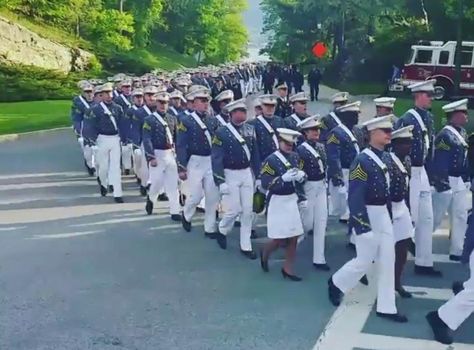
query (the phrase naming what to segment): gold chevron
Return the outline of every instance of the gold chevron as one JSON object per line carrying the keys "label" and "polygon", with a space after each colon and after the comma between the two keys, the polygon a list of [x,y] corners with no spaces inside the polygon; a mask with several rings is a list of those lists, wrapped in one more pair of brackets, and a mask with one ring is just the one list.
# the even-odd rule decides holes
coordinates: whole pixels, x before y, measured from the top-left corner
{"label": "gold chevron", "polygon": [[340,144],[340,142],[333,133],[332,135],[331,133],[331,135],[327,141],[328,145],[330,143],[336,144]]}
{"label": "gold chevron", "polygon": [[262,168],[261,170],[261,174],[267,174],[272,176],[275,175],[275,170],[271,168],[269,164],[268,165],[268,161]]}
{"label": "gold chevron", "polygon": [[213,144],[221,146],[219,145],[222,145],[222,141],[216,136],[214,136],[212,142]]}
{"label": "gold chevron", "polygon": [[144,122],[143,127],[144,130],[151,130],[151,126],[146,122]]}
{"label": "gold chevron", "polygon": [[436,149],[442,150],[449,151],[451,147],[447,144],[445,142],[443,138],[436,146]]}
{"label": "gold chevron", "polygon": [[363,170],[360,163],[350,172],[350,180],[358,180],[366,182],[368,178],[368,174]]}
{"label": "gold chevron", "polygon": [[179,124],[178,122],[177,129],[178,130],[184,132],[188,131],[187,130],[187,129],[181,121]]}

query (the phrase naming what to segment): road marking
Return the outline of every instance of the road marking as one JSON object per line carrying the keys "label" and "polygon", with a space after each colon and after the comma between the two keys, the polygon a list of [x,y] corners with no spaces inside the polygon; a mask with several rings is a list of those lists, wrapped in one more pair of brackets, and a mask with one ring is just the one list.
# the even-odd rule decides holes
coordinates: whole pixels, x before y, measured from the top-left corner
{"label": "road marking", "polygon": [[36,240],[49,239],[54,239],[69,238],[82,236],[95,234],[105,232],[102,230],[98,230],[96,231],[91,231],[77,232],[67,233],[43,235],[35,235],[32,237],[26,239]]}
{"label": "road marking", "polygon": [[53,173],[22,173],[18,174],[0,175],[0,180],[10,179],[25,178],[43,177],[58,176],[64,176],[69,177],[78,176],[82,176],[86,175],[85,172],[55,172]]}
{"label": "road marking", "polygon": [[165,214],[161,215],[151,215],[153,216],[144,215],[140,217],[136,217],[120,219],[113,219],[101,221],[85,223],[81,224],[75,224],[69,226],[73,227],[84,227],[100,225],[105,225],[121,223],[125,223],[141,221],[156,220],[168,217],[170,215],[166,215]]}
{"label": "road marking", "polygon": [[[474,346],[473,344],[458,343],[454,343],[449,346],[439,343],[433,340],[407,338],[361,333],[355,337],[356,346],[362,348],[382,350],[472,350]],[[338,350],[341,348],[333,348]]]}
{"label": "road marking", "polygon": [[0,227],[0,232],[4,232],[11,231],[20,230],[25,228],[28,226],[12,226],[8,227]]}
{"label": "road marking", "polygon": [[[459,262],[455,261],[451,261],[448,254],[433,254],[433,262],[436,263],[446,263],[455,264],[459,264]],[[408,258],[408,260],[414,261],[416,259],[410,254]]]}
{"label": "road marking", "polygon": [[412,293],[413,293],[413,297],[423,299],[446,300],[448,300],[454,296],[452,290],[450,289],[443,289],[423,287],[406,287],[406,290]]}

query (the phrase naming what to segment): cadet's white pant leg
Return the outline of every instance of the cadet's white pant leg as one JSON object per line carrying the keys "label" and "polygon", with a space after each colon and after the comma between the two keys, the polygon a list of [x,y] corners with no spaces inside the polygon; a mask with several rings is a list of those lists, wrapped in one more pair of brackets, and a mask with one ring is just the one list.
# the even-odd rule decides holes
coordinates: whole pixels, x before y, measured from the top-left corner
{"label": "cadet's white pant leg", "polygon": [[138,179],[141,179],[140,175],[141,175],[140,171],[142,166],[142,153],[140,149],[137,149],[133,150],[133,168],[134,172]]}
{"label": "cadet's white pant leg", "polygon": [[205,162],[205,157],[198,156],[192,155],[189,160],[187,167],[187,173],[186,188],[187,196],[183,212],[186,221],[191,221],[192,217],[194,216],[197,205],[199,204],[202,198],[203,194],[203,182],[204,176],[207,170]]}
{"label": "cadet's white pant leg", "polygon": [[438,311],[439,316],[446,324],[450,329],[455,330],[474,312],[474,252],[472,252],[470,256],[470,279],[464,283],[464,290],[455,296],[439,308]]}
{"label": "cadet's white pant leg", "polygon": [[121,148],[122,153],[121,154],[122,166],[124,170],[130,170],[132,167],[132,145],[130,144],[126,145],[123,145]]}
{"label": "cadet's white pant leg", "polygon": [[226,182],[229,188],[229,193],[225,195],[222,195],[221,201],[223,213],[222,214],[222,218],[219,224],[219,232],[226,235],[232,230],[235,221],[242,211],[241,201],[240,194],[240,188],[243,182],[239,178],[236,170],[225,169],[224,171]]}
{"label": "cadet's white pant leg", "polygon": [[202,198],[200,202],[198,203],[197,207],[204,209],[205,207],[205,196],[204,191],[202,194]]}
{"label": "cadet's white pant leg", "polygon": [[205,213],[204,226],[205,232],[210,232],[208,233],[216,232],[217,228],[217,224],[216,213],[218,208],[220,197],[219,189],[215,184],[212,170],[211,161],[211,156],[205,158],[205,171],[203,181],[204,194],[205,202]]}
{"label": "cadet's white pant leg", "polygon": [[150,187],[148,195],[151,201],[155,203],[162,187],[165,181],[165,172],[167,165],[165,159],[156,149],[154,152],[157,162],[157,167],[150,166],[149,171],[149,175]]}
{"label": "cadet's white pant leg", "polygon": [[434,231],[439,228],[446,213],[450,207],[452,201],[453,195],[452,191],[439,192],[435,191],[432,194],[433,219]]}
{"label": "cadet's white pant leg", "polygon": [[110,162],[109,169],[109,184],[113,186],[114,189],[113,194],[114,197],[122,197],[123,195],[122,189],[121,172],[120,162],[121,156],[121,151],[120,140],[118,136],[111,140],[110,156],[109,160]]}
{"label": "cadet's white pant leg", "polygon": [[335,187],[331,182],[329,185],[329,191],[331,200],[332,208],[331,215],[336,216],[341,216],[344,214],[345,210],[345,203],[346,197],[345,193],[341,193],[341,191],[340,187]]}
{"label": "cadet's white pant leg", "polygon": [[467,228],[467,221],[469,206],[468,189],[463,189],[465,190],[454,191],[450,209],[451,235],[451,239],[450,254],[459,256],[462,255],[464,241],[465,235]]}
{"label": "cadet's white pant leg", "polygon": [[[312,219],[313,241],[313,263],[320,264],[326,264],[325,255],[325,240],[328,215],[327,203],[326,186],[324,181],[318,181],[316,182],[307,182],[308,187],[312,187],[311,193],[308,197],[308,202],[312,202],[311,208],[313,221]],[[306,184],[305,186],[305,193],[306,191]]]}
{"label": "cadet's white pant leg", "polygon": [[416,249],[415,264],[419,266],[425,266],[429,267],[433,266],[432,245],[433,221],[433,212],[431,190],[426,172],[424,167],[412,167],[412,176],[410,180],[410,206],[412,214],[412,219],[415,224],[415,239]]}
{"label": "cadet's white pant leg", "polygon": [[139,177],[141,181],[141,185],[145,187],[147,185],[149,178],[149,173],[148,162],[146,158],[145,151],[143,146],[142,144],[141,151],[141,165],[139,175],[140,173]]}
{"label": "cadet's white pant leg", "polygon": [[342,220],[348,220],[350,215],[349,211],[348,202],[348,198],[349,178],[349,169],[342,169],[344,185],[346,191],[342,194],[340,199],[341,201],[342,211],[343,209],[342,214],[340,218]]}
{"label": "cadet's white pant leg", "polygon": [[109,183],[109,164],[110,150],[109,146],[106,141],[105,137],[103,135],[99,135],[97,139],[97,152],[98,174],[99,178],[101,182],[102,186],[107,187]]}
{"label": "cadet's white pant leg", "polygon": [[241,180],[240,193],[241,211],[240,220],[241,224],[240,231],[240,246],[241,250],[246,251],[252,251],[251,238],[251,234],[254,215],[253,214],[253,204],[254,184],[252,172],[250,168],[238,171],[241,172]]}
{"label": "cadet's white pant leg", "polygon": [[88,145],[84,145],[83,150],[84,160],[85,158],[86,163],[89,168],[94,168],[95,166],[94,156],[92,148]]}

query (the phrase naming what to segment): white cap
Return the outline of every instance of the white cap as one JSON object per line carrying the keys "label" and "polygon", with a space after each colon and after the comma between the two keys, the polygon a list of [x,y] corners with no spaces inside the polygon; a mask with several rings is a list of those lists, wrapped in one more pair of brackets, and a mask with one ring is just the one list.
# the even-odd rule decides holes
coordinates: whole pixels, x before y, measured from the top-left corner
{"label": "white cap", "polygon": [[277,90],[282,89],[288,89],[288,84],[287,86],[286,82],[284,82],[280,84],[276,87]]}
{"label": "white cap", "polygon": [[223,100],[233,100],[234,98],[234,94],[232,90],[225,90],[223,91],[215,97],[215,100],[219,101],[219,102]]}
{"label": "white cap", "polygon": [[360,112],[360,109],[361,101],[358,101],[354,102],[337,107],[336,110],[338,112]]}
{"label": "white cap", "polygon": [[261,95],[259,98],[261,102],[261,104],[276,105],[277,103],[277,96],[276,96],[272,94],[268,94],[264,95]]}
{"label": "white cap", "polygon": [[408,86],[408,89],[410,89],[412,93],[419,92],[434,92],[434,84],[436,83],[436,79],[432,79],[428,80],[412,84]]}
{"label": "white cap", "polygon": [[333,103],[338,102],[344,102],[348,101],[349,93],[347,92],[339,92],[335,94],[331,97],[331,99]]}
{"label": "white cap", "polygon": [[444,105],[442,108],[445,113],[448,113],[456,111],[467,111],[468,109],[468,99],[463,99]]}
{"label": "white cap", "polygon": [[156,96],[156,97],[158,101],[169,102],[170,96],[169,98],[169,94],[166,92],[159,92]]}
{"label": "white cap", "polygon": [[277,132],[280,138],[288,142],[294,143],[296,142],[298,137],[302,134],[294,130],[285,128],[277,128]]}
{"label": "white cap", "polygon": [[132,92],[132,96],[143,96],[143,89],[139,88],[135,89]]}
{"label": "white cap", "polygon": [[392,134],[391,139],[406,138],[412,139],[413,137],[413,133],[412,133],[414,126],[412,125],[410,125],[405,127],[392,131]]}
{"label": "white cap", "polygon": [[113,91],[113,84],[111,83],[106,83],[102,85],[100,89],[100,92],[109,92]]}
{"label": "white cap", "polygon": [[242,109],[247,110],[246,101],[245,99],[240,99],[229,103],[226,105],[225,105],[224,109],[228,111],[229,113],[237,109]]}
{"label": "white cap", "polygon": [[130,80],[125,80],[121,81],[118,85],[121,87],[126,86],[130,86],[132,85],[132,81]]}
{"label": "white cap", "polygon": [[363,122],[363,126],[367,128],[368,131],[379,129],[392,128],[393,125],[391,120],[392,120],[390,115],[386,116],[374,118],[369,120],[364,123]]}
{"label": "white cap", "polygon": [[209,89],[203,86],[199,85],[196,85],[191,87],[190,91],[186,96],[187,100],[193,101],[197,98],[205,98],[210,99],[210,93]]}
{"label": "white cap", "polygon": [[174,90],[170,93],[170,99],[178,98],[182,98],[183,96],[182,92],[179,90],[176,89]]}
{"label": "white cap", "polygon": [[259,107],[261,107],[262,104],[260,99],[258,98],[257,97],[254,101],[254,105],[253,103],[254,108]]}
{"label": "white cap", "polygon": [[395,104],[396,98],[390,97],[378,97],[380,98],[376,98],[373,100],[376,106],[379,107],[384,107],[393,109]]}
{"label": "white cap", "polygon": [[291,103],[298,102],[303,102],[308,101],[308,99],[304,91],[299,93],[295,94],[289,98],[289,100]]}
{"label": "white cap", "polygon": [[307,129],[320,128],[321,126],[321,124],[319,120],[320,116],[321,115],[317,114],[310,117],[308,117],[304,119],[297,124],[297,127],[302,130]]}
{"label": "white cap", "polygon": [[153,85],[149,85],[147,86],[143,89],[143,93],[146,94],[153,94],[153,95],[158,93],[159,91],[157,87]]}

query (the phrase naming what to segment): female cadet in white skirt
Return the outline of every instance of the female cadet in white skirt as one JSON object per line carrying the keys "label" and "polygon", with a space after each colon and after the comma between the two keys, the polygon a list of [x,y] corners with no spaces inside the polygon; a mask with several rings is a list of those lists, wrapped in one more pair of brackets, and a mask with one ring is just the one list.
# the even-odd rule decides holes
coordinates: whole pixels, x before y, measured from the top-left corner
{"label": "female cadet in white skirt", "polygon": [[393,229],[395,241],[395,289],[402,298],[409,298],[413,295],[404,289],[401,283],[401,277],[407,258],[407,252],[413,236],[414,230],[410,213],[406,203],[409,199],[409,185],[410,169],[408,156],[410,153],[413,136],[412,132],[413,126],[411,125],[392,132],[391,149],[390,155],[393,161],[389,168],[390,172],[390,192],[392,204],[392,211]]}
{"label": "female cadet in white skirt", "polygon": [[304,233],[299,210],[303,210],[307,205],[302,184],[306,178],[306,174],[298,169],[299,159],[297,153],[293,152],[294,145],[301,133],[285,128],[277,128],[279,139],[279,149],[266,158],[261,169],[261,178],[262,186],[267,192],[267,233],[270,240],[260,253],[261,267],[265,272],[269,272],[268,260],[272,252],[286,243],[286,255],[284,264],[281,270],[283,277],[295,281],[301,281],[301,278],[293,274],[293,267],[298,237]]}

